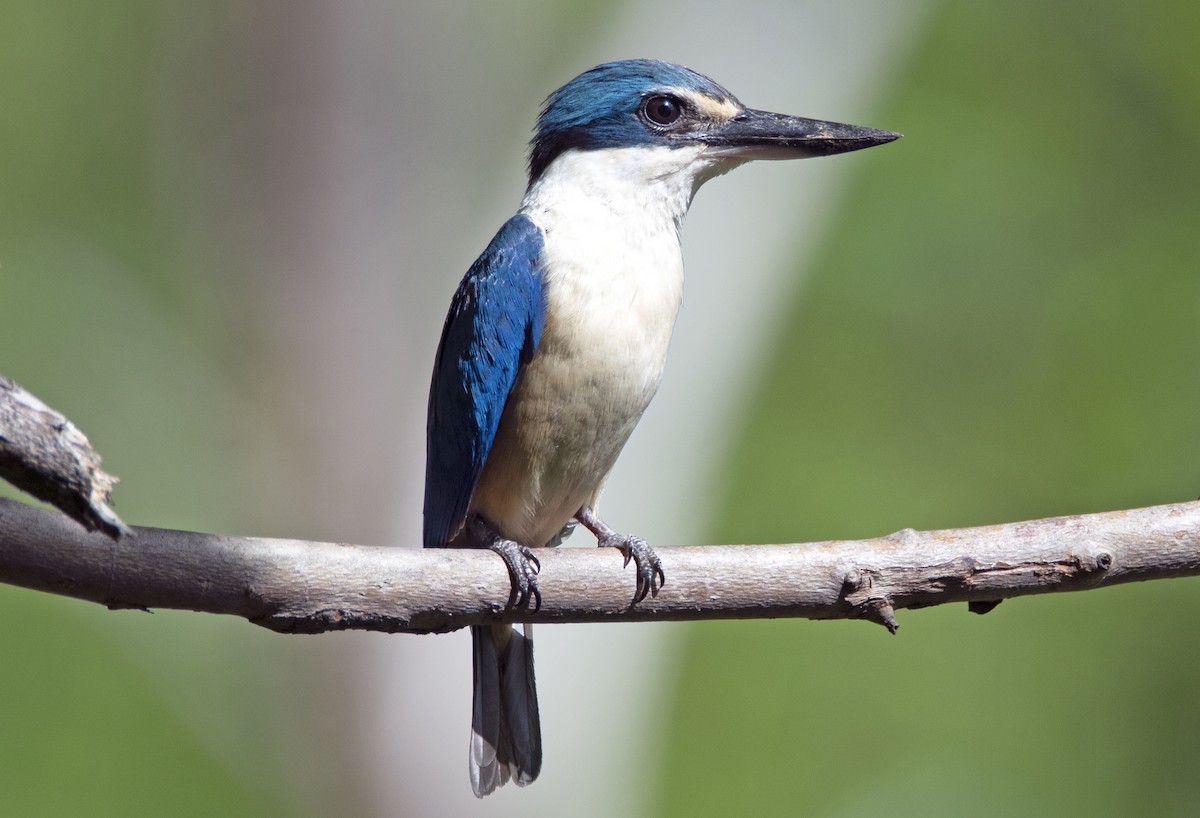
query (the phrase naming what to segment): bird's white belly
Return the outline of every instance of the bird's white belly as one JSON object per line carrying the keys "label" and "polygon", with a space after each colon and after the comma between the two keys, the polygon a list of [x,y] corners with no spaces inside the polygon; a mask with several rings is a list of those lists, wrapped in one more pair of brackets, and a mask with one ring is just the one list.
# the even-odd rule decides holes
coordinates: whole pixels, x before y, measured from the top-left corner
{"label": "bird's white belly", "polygon": [[548,252],[547,318],[537,352],[522,373],[508,401],[471,504],[504,536],[535,548],[550,541],[583,505],[594,505],[609,471],[659,385],[682,290],[682,262],[674,235],[651,252],[623,255],[617,263],[595,270],[593,258],[560,259]]}

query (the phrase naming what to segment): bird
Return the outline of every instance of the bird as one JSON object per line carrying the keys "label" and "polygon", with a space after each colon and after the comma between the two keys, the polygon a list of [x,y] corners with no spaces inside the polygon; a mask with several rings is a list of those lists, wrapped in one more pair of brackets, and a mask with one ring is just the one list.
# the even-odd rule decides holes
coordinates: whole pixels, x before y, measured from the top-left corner
{"label": "bird", "polygon": [[[627,59],[594,66],[551,93],[541,106],[528,152],[528,183],[519,207],[468,270],[454,293],[436,353],[428,403],[423,545],[432,548],[489,548],[503,559],[512,583],[508,606],[537,609],[541,602],[536,549],[560,544],[578,523],[592,532],[600,546],[617,548],[636,567],[632,606],[657,593],[667,579],[661,560],[643,539],[618,533],[598,517],[597,502],[611,468],[659,386],[683,290],[682,226],[693,197],[703,183],[751,160],[827,156],[892,142],[898,133],[750,109],[711,78],[680,65],[652,59]],[[511,780],[522,787],[536,780],[542,767],[542,743],[533,664],[532,627],[501,624],[471,627],[474,681],[468,775],[475,795],[481,798]]]}

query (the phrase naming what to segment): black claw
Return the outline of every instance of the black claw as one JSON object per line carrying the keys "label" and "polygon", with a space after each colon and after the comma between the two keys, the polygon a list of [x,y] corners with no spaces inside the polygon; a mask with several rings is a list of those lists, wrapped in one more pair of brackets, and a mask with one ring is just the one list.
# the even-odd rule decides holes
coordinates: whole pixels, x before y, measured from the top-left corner
{"label": "black claw", "polygon": [[635,591],[631,605],[641,602],[649,595],[655,596],[665,583],[665,573],[660,559],[644,540],[636,536],[622,537],[618,536],[604,541],[600,545],[619,548],[624,558],[622,567],[627,567],[631,560],[635,563],[636,578]]}
{"label": "black claw", "polygon": [[509,607],[522,608],[532,606],[532,611],[537,612],[543,603],[537,579],[541,567],[540,562],[531,549],[510,540],[498,539],[488,547],[502,557],[509,572],[511,581],[511,589],[508,603]]}
{"label": "black claw", "polygon": [[665,583],[665,575],[660,558],[656,554],[643,539],[633,536],[623,536],[618,534],[601,520],[590,507],[584,505],[574,517],[593,533],[601,547],[614,547],[620,550],[623,556],[623,568],[628,566],[631,560],[635,563],[636,575],[635,593],[631,605],[635,605],[643,600],[648,594],[656,596],[658,592]]}

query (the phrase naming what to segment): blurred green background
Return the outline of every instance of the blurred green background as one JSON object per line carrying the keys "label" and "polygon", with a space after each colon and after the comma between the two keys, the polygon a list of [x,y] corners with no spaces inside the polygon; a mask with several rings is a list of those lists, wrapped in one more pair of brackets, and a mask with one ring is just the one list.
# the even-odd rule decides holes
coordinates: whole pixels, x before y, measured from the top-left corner
{"label": "blurred green background", "polygon": [[[763,331],[754,362],[738,364],[747,395],[729,402],[730,437],[707,444],[709,488],[660,511],[673,542],[762,542],[854,537],[1181,501],[1200,495],[1199,257],[1200,9],[1179,0],[984,4],[835,2],[740,4],[733,20],[695,3],[486,5],[88,2],[7,3],[0,26],[0,369],[76,421],[122,479],[116,509],[133,524],[360,542],[415,542],[428,362],[452,285],[513,207],[521,187],[520,153],[539,99],[581,69],[614,56],[658,56],[688,63],[726,83],[749,104],[900,130],[904,141],[843,160],[742,171],[699,194],[689,247],[688,302],[655,423],[681,424],[665,411],[681,381],[712,378],[688,353],[688,320],[716,339],[734,331],[702,305],[742,285],[701,250],[705,238],[738,254],[750,223],[719,232],[731,210],[754,222],[754,185],[781,178],[770,217],[779,219],[774,317],[739,317],[736,332]],[[350,634],[284,639],[239,622],[173,612],[138,615],[0,586],[0,801],[9,815],[782,814],[844,815],[1189,814],[1199,795],[1200,709],[1192,692],[1200,666],[1190,642],[1196,580],[1009,601],[984,618],[957,607],[902,613],[899,636],[862,623],[733,622],[626,629],[541,629],[542,695],[548,734],[544,779],[476,805],[465,783],[466,697],[426,705],[424,690],[467,684],[465,643]],[[555,640],[601,632],[657,639],[652,673],[618,652],[554,661]],[[580,710],[626,717],[641,697],[655,702],[650,719],[599,737],[574,726]],[[556,673],[625,679],[601,698]],[[643,434],[629,456],[683,460]]]}
{"label": "blurred green background", "polygon": [[[941,3],[877,119],[908,135],[901,151],[871,154],[813,268],[734,447],[716,541],[765,542],[868,536],[905,527],[952,527],[1195,499],[1200,480],[1200,254],[1196,240],[1200,217],[1200,54],[1194,47],[1200,11],[1187,3]],[[729,813],[764,799],[771,813],[949,815],[1190,815],[1200,797],[1200,781],[1189,771],[1200,750],[1200,704],[1193,692],[1200,668],[1189,625],[1200,586],[1189,580],[1008,602],[981,619],[956,606],[904,614],[898,636],[856,623],[719,623],[693,629],[684,662],[659,805],[662,814]]]}

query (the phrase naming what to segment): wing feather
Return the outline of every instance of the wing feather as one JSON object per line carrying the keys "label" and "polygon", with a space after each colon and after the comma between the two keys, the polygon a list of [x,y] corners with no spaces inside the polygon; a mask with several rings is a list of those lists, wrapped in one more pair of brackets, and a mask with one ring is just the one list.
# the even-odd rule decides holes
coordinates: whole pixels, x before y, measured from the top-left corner
{"label": "wing feather", "polygon": [[494,439],[505,406],[523,364],[531,358],[541,336],[545,309],[540,257],[544,242],[541,230],[525,215],[518,215],[506,222],[463,278],[453,298],[436,355],[428,406],[427,457],[424,511],[424,547],[443,547],[461,528],[473,492]]}

